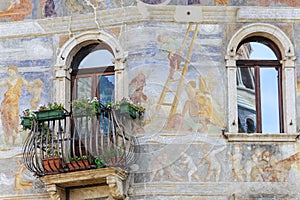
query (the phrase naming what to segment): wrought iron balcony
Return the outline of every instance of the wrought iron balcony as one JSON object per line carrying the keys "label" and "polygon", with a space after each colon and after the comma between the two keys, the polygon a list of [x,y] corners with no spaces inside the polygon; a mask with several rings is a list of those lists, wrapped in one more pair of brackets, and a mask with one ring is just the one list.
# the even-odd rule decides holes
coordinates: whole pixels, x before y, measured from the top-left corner
{"label": "wrought iron balcony", "polygon": [[119,167],[126,170],[127,167],[135,161],[138,146],[136,138],[130,133],[130,129],[128,121],[132,120],[129,115],[117,114],[115,110],[111,109],[102,109],[99,114],[91,116],[75,116],[66,112],[58,118],[46,119],[48,118],[38,119],[33,119],[32,123],[31,130],[23,146],[23,156],[24,164],[28,169],[39,177],[51,174],[55,174],[81,170],[111,167]]}

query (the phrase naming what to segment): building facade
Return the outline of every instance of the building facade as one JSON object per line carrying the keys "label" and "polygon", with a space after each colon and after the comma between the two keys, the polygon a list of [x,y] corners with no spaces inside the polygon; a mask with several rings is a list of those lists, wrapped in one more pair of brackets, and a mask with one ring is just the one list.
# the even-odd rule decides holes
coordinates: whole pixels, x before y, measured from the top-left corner
{"label": "building facade", "polygon": [[[298,71],[300,66],[300,2],[295,0],[44,0],[1,0],[0,5],[0,44],[2,51],[0,59],[1,124],[0,131],[0,199],[176,199],[222,200],[275,199],[295,200],[300,198],[300,150],[299,137],[300,112]],[[67,111],[71,111],[70,102],[77,97],[99,97],[101,103],[118,102],[125,98],[146,108],[143,119],[125,124],[131,136],[137,138],[139,149],[135,161],[123,171],[110,171],[112,168],[81,171],[38,177],[24,166],[23,145],[31,130],[22,130],[20,115],[25,109],[36,110],[42,105],[54,101],[63,104]],[[257,59],[250,57],[256,43],[266,46],[273,54],[271,58],[262,51]],[[75,179],[80,180],[83,176],[88,178],[81,184],[73,184]],[[265,88],[265,83],[273,83],[273,89]],[[70,183],[57,183],[62,179],[69,179]]]}

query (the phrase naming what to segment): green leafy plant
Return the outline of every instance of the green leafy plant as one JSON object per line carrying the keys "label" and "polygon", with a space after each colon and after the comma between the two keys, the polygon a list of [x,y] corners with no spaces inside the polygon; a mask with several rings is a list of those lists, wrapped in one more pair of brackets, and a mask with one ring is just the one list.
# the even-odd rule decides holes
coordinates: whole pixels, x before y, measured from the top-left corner
{"label": "green leafy plant", "polygon": [[73,115],[82,115],[91,116],[96,114],[99,113],[99,102],[96,96],[92,99],[88,98],[84,99],[80,99],[74,100],[71,102],[72,111]]}
{"label": "green leafy plant", "polygon": [[28,109],[23,110],[21,115],[19,116],[22,118],[27,118],[25,117],[29,118],[33,118],[35,115],[32,110],[31,110],[27,108]]}
{"label": "green leafy plant", "polygon": [[105,168],[106,166],[105,167],[105,163],[104,159],[103,159],[96,157],[94,158],[94,162],[95,164],[97,169],[101,168]]}
{"label": "green leafy plant", "polygon": [[122,100],[117,103],[115,107],[116,107],[116,109],[120,108],[120,106],[124,104],[128,104],[130,108],[131,108],[140,113],[144,113],[145,112],[145,108],[139,105],[134,104],[132,101],[127,98],[124,97]]}
{"label": "green leafy plant", "polygon": [[50,101],[48,104],[40,105],[38,109],[38,111],[42,111],[55,110],[64,110],[64,106],[63,105],[56,102],[51,103]]}
{"label": "green leafy plant", "polygon": [[24,130],[31,129],[31,127],[33,123],[33,119],[35,116],[35,114],[29,109],[25,109],[20,116],[21,120],[22,129]]}
{"label": "green leafy plant", "polygon": [[73,161],[79,161],[88,160],[88,156],[87,155],[84,155],[76,157],[71,157],[70,159],[71,163]]}

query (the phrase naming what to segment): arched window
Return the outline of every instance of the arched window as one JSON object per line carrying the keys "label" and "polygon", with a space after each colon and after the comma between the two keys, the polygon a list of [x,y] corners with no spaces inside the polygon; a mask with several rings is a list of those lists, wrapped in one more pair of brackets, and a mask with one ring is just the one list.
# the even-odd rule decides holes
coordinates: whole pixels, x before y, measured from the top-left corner
{"label": "arched window", "polygon": [[71,96],[72,100],[76,99],[89,98],[91,99],[95,97],[100,100],[100,102],[104,104],[108,102],[114,102],[115,97],[114,96],[115,81],[114,70],[114,66],[112,62],[113,56],[111,49],[107,45],[100,43],[95,44],[91,44],[83,48],[75,55],[72,64],[71,83]]}
{"label": "arched window", "polygon": [[[250,37],[240,43],[239,51],[242,57],[237,62],[237,97],[239,129],[240,132],[249,133],[253,132],[264,133],[276,133],[283,132],[284,128],[283,126],[282,103],[282,69],[280,61],[281,57],[280,52],[276,45],[269,39],[262,37]],[[243,55],[244,49],[248,49],[249,54]],[[249,116],[254,116],[255,116],[254,120],[249,121]]]}
{"label": "arched window", "polygon": [[[225,58],[226,62],[227,80],[227,103],[227,130],[223,134],[231,141],[295,141],[297,137],[296,130],[296,95],[295,72],[295,62],[296,58],[293,45],[290,40],[282,30],[274,25],[263,23],[253,23],[243,27],[235,33],[229,41]],[[260,49],[264,48],[262,52],[258,54],[260,57],[252,57],[257,45],[261,45]],[[251,138],[248,133],[259,133],[257,134],[251,134]],[[277,133],[287,133],[285,135]],[[267,55],[268,51],[271,54]]]}

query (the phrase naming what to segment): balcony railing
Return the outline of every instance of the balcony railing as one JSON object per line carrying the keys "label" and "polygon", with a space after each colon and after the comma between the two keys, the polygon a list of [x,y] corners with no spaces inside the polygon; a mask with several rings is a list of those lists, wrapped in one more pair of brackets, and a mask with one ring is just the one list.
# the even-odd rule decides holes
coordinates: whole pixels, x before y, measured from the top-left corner
{"label": "balcony railing", "polygon": [[66,113],[58,119],[33,119],[32,123],[31,130],[23,146],[23,155],[24,165],[32,172],[39,176],[89,169],[103,168],[108,167],[120,167],[125,170],[131,164],[135,162],[138,149],[137,139],[130,133],[131,130],[128,121],[132,120],[129,116],[117,114],[115,110],[109,109],[102,109],[99,114],[92,116],[76,116]]}

